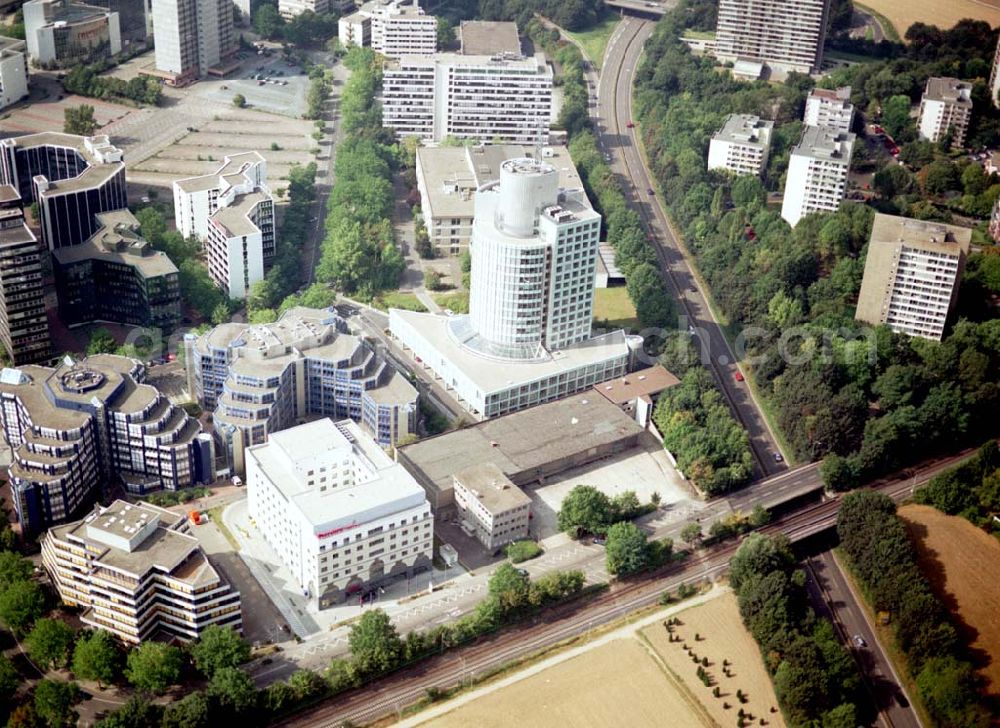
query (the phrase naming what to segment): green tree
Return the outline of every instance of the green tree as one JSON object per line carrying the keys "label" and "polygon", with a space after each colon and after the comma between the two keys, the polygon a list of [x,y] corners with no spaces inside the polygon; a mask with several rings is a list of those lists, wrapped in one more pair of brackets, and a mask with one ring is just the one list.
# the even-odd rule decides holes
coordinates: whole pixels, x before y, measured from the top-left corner
{"label": "green tree", "polygon": [[298,700],[303,700],[307,698],[315,696],[325,691],[327,686],[322,677],[312,670],[300,669],[292,673],[288,680],[288,685],[292,690]]}
{"label": "green tree", "polygon": [[64,110],[64,133],[86,136],[92,136],[96,130],[97,124],[94,115],[94,107],[90,105],[85,104],[75,107],[66,107]]}
{"label": "green tree", "polygon": [[557,519],[558,525],[561,530],[575,536],[581,532],[596,533],[604,533],[611,519],[612,509],[610,499],[602,492],[591,486],[585,485],[576,485],[567,495],[562,502]]}
{"label": "green tree", "polygon": [[505,614],[527,606],[530,581],[526,572],[508,563],[503,563],[491,575],[488,586],[489,596],[496,600]]}
{"label": "green tree", "polygon": [[353,659],[360,674],[373,675],[382,673],[397,667],[402,653],[402,643],[388,615],[382,609],[374,609],[363,614],[360,620],[352,625],[348,641]]}
{"label": "green tree", "polygon": [[43,618],[36,621],[31,631],[24,640],[29,655],[33,661],[45,670],[65,666],[69,658],[74,638],[74,629],[59,619]]}
{"label": "green tree", "polygon": [[87,680],[95,680],[99,687],[113,683],[119,678],[122,668],[122,655],[114,638],[108,631],[98,629],[90,633],[82,635],[77,641],[73,652],[72,671],[79,678]]}
{"label": "green tree", "polygon": [[977,708],[977,679],[970,663],[959,661],[950,655],[930,658],[917,676],[917,689],[925,706],[940,725],[974,728],[980,725],[984,728],[990,724],[989,716]]}
{"label": "green tree", "polygon": [[702,538],[702,528],[699,522],[690,522],[683,527],[680,533],[681,539],[686,543],[693,545]]}
{"label": "green tree", "polygon": [[34,706],[37,714],[49,728],[58,728],[75,725],[77,716],[72,707],[79,701],[79,690],[76,683],[44,679],[37,683],[34,692]]}
{"label": "green tree", "polygon": [[14,695],[21,681],[20,677],[16,670],[12,661],[4,655],[0,654],[0,703],[9,705],[9,702]]}
{"label": "green tree", "polygon": [[[159,706],[138,695],[134,695],[118,709],[97,723],[97,728],[146,728],[159,725],[162,711]],[[168,706],[168,710],[178,704],[174,703]]]}
{"label": "green tree", "polygon": [[164,693],[169,687],[178,683],[184,663],[183,653],[180,649],[163,643],[151,642],[145,642],[128,653],[125,675],[131,684],[137,688],[158,695]]}
{"label": "green tree", "polygon": [[118,346],[111,332],[106,328],[102,326],[93,330],[86,351],[87,355],[114,353]]}
{"label": "green tree", "polygon": [[642,570],[649,565],[649,549],[646,533],[630,522],[621,522],[613,525],[607,530],[607,541],[605,546],[607,571],[612,575],[621,576],[632,574]]}
{"label": "green tree", "polygon": [[236,667],[227,666],[216,669],[207,688],[209,696],[216,700],[227,714],[248,712],[256,704],[257,692],[252,679],[249,675]]}
{"label": "green tree", "polygon": [[249,659],[251,649],[249,643],[245,640],[233,629],[212,624],[203,631],[196,642],[190,646],[190,650],[196,667],[209,678],[217,671],[224,667],[236,667],[245,662]]}
{"label": "green tree", "polygon": [[232,103],[235,107],[240,108],[245,108],[247,104],[246,97],[242,94],[235,94],[232,99]]}
{"label": "green tree", "polygon": [[909,116],[911,104],[910,98],[905,95],[895,95],[888,99],[883,106],[882,124],[886,131],[895,139],[906,134],[912,123]]}
{"label": "green tree", "polygon": [[453,23],[445,17],[438,17],[437,22],[437,46],[439,50],[449,49],[456,41],[455,29]]}
{"label": "green tree", "polygon": [[18,581],[7,586],[0,594],[0,621],[11,631],[17,635],[24,634],[35,620],[39,618],[45,611],[45,596],[38,584],[33,581]]}
{"label": "green tree", "polygon": [[275,39],[281,36],[284,22],[277,9],[273,4],[266,3],[260,5],[253,14],[252,23],[252,27],[257,34],[268,39]]}
{"label": "green tree", "polygon": [[180,700],[169,704],[165,707],[161,723],[161,728],[204,728],[210,724],[210,706],[208,697],[203,691],[195,691],[185,696]]}
{"label": "green tree", "polygon": [[33,571],[33,565],[29,560],[24,558],[19,554],[12,551],[0,551],[0,591],[14,583],[22,581],[26,581],[30,579]]}

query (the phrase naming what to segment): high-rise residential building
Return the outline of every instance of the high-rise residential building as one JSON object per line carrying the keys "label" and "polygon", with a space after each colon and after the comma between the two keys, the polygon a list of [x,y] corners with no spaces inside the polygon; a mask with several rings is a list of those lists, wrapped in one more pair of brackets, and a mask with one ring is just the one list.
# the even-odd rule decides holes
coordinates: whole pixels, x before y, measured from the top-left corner
{"label": "high-rise residential building", "polygon": [[591,337],[592,311],[601,217],[590,205],[583,190],[559,190],[557,169],[543,160],[516,157],[500,165],[499,180],[483,185],[476,193],[471,247],[472,259],[469,315],[450,316],[390,310],[391,333],[425,366],[433,370],[475,417],[492,417],[556,399],[625,373],[630,360],[630,342],[622,331]]}
{"label": "high-rise residential building", "polygon": [[157,327],[167,335],[181,322],[181,306],[178,270],[166,254],[153,248],[139,233],[139,223],[127,208],[97,215],[99,228],[91,238],[79,245],[61,248],[53,252],[53,265],[59,302],[60,319],[68,326],[105,321],[137,326]]}
{"label": "high-rise residential building", "polygon": [[28,95],[27,78],[27,63],[25,54],[26,44],[24,40],[0,36],[0,109],[18,102]]}
{"label": "high-rise residential building", "polygon": [[895,332],[940,341],[943,336],[947,319],[957,300],[959,285],[971,242],[971,230],[950,225],[881,214],[875,215],[856,312],[856,319],[874,325],[887,325]]}
{"label": "high-rise residential building", "polygon": [[552,70],[542,54],[526,57],[511,54],[485,55],[438,54],[430,57],[408,56],[386,64],[383,75],[383,123],[403,136],[416,136],[427,142],[439,142],[448,137],[486,142],[544,144],[548,139],[552,110]]}
{"label": "high-rise residential building", "polygon": [[162,488],[172,490],[215,480],[211,438],[200,436],[201,426],[152,386],[144,384],[145,370],[140,361],[117,355],[94,355],[77,362],[67,356],[56,369],[29,365],[0,372],[0,414],[5,438],[13,450],[9,474],[16,514],[25,532],[36,532],[76,516],[91,506],[104,484],[121,484],[127,491],[139,495]]}
{"label": "high-rise residential building", "polygon": [[322,13],[326,13],[330,11],[330,7],[329,0],[279,0],[278,5],[279,14],[287,20],[306,12]]}
{"label": "high-rise residential building", "polygon": [[244,448],[265,442],[269,434],[291,427],[310,415],[353,419],[386,448],[416,430],[417,393],[410,383],[367,345],[362,338],[348,333],[346,322],[332,310],[292,308],[275,323],[258,325],[224,323],[199,336],[185,336],[185,349],[190,391],[206,410],[212,410],[215,430],[237,472],[244,472]]}
{"label": "high-rise residential building", "polygon": [[829,0],[720,0],[715,43],[715,56],[721,61],[734,63],[741,60],[760,62],[776,70],[806,73],[820,72],[829,8]]}
{"label": "high-rise residential building", "polygon": [[942,141],[947,135],[951,134],[951,147],[957,149],[963,148],[972,112],[972,84],[955,78],[930,77],[921,100],[918,122],[919,136],[934,143]]}
{"label": "high-rise residential building", "polygon": [[473,146],[420,146],[416,151],[416,179],[421,198],[421,212],[431,243],[439,255],[458,255],[468,247],[473,225],[475,192],[481,186],[498,178],[501,164],[507,159],[540,155],[541,159],[553,165],[559,171],[559,187],[566,189],[582,188],[582,181],[566,147],[560,146],[545,147],[540,150],[534,145],[478,145]]}
{"label": "high-rise residential building", "polygon": [[710,141],[707,166],[708,170],[721,169],[740,175],[747,174],[761,176],[766,169],[773,129],[773,121],[760,119],[757,115],[741,114],[731,114]]}
{"label": "high-rise residential building", "polygon": [[221,167],[212,174],[175,181],[173,185],[175,218],[178,230],[185,236],[193,236],[205,243],[210,277],[233,298],[244,299],[252,284],[263,279],[266,265],[274,258],[276,248],[273,198],[266,184],[266,161],[257,151],[226,157]]}
{"label": "high-rise residential building", "polygon": [[133,44],[144,44],[152,38],[151,28],[152,24],[151,0],[85,0],[88,4],[99,7],[118,14],[120,35],[123,49]]}
{"label": "high-rise residential building", "polygon": [[270,435],[267,442],[247,449],[247,485],[249,514],[301,589],[324,609],[387,581],[429,570],[433,556],[433,517],[424,489],[351,420],[334,421],[324,418]]}
{"label": "high-rise residential building", "polygon": [[125,167],[121,150],[111,144],[106,135],[88,137],[52,132],[34,134],[0,140],[0,182],[14,186],[26,204],[38,202],[42,244],[51,251],[63,247],[77,245],[91,237],[97,229],[97,214],[127,207]]}
{"label": "high-rise residential building", "polygon": [[42,541],[42,563],[64,604],[81,608],[80,621],[93,628],[106,630],[121,640],[133,645],[154,637],[193,641],[211,624],[242,632],[241,601],[239,592],[234,590],[211,564],[183,515],[144,503],[132,504],[118,499],[106,507],[97,506],[85,519],[50,529]]}
{"label": "high-rise residential building", "polygon": [[155,34],[155,70],[170,85],[184,85],[207,75],[223,75],[232,65],[229,61],[236,48],[233,26],[233,0],[152,0],[152,15]]}
{"label": "high-rise residential building", "polygon": [[50,356],[50,342],[49,327],[45,309],[40,245],[26,224],[20,196],[11,185],[0,185],[0,339],[10,361],[15,365],[43,361]]}
{"label": "high-rise residential building", "polygon": [[[375,51],[389,58],[398,58],[411,55],[431,55],[437,51],[437,19],[424,13],[416,0],[371,0],[362,5],[357,11],[341,18],[338,22],[338,37],[342,45],[369,46]],[[290,4],[298,5],[305,0],[291,0]]]}
{"label": "high-rise residential building", "polygon": [[791,152],[787,174],[781,215],[793,227],[807,214],[818,211],[832,212],[838,209],[846,194],[847,180],[855,137],[853,133],[839,131],[829,127],[806,127],[799,143]]}
{"label": "high-rise residential building", "polygon": [[851,86],[845,86],[834,90],[815,88],[808,94],[804,115],[804,122],[806,126],[827,127],[850,133],[854,118],[854,106],[851,102]]}
{"label": "high-rise residential building", "polygon": [[101,7],[74,0],[30,0],[23,5],[25,35],[29,56],[35,64],[48,67],[64,67],[106,59],[118,54],[122,47],[118,12],[110,12],[106,7]]}

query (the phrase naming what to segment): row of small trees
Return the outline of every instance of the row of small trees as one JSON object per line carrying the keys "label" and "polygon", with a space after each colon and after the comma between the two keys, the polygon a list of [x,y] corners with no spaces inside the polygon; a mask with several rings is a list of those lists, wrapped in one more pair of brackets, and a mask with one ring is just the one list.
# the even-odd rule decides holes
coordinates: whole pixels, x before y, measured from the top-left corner
{"label": "row of small trees", "polygon": [[972,728],[991,725],[990,712],[980,699],[980,680],[967,659],[947,609],[934,594],[920,569],[904,523],[897,515],[895,503],[886,495],[874,491],[864,490],[845,495],[838,512],[837,529],[843,549],[870,602],[876,610],[889,612],[892,616],[892,627],[896,643],[904,654],[923,703],[939,725]]}

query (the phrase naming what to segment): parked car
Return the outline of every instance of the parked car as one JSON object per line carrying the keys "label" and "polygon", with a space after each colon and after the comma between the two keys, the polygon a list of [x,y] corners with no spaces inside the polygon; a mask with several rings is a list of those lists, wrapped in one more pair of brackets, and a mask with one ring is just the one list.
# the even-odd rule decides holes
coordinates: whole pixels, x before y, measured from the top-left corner
{"label": "parked car", "polygon": [[852,641],[855,646],[861,648],[867,647],[867,643],[861,635],[856,634],[852,637]]}
{"label": "parked car", "polygon": [[773,458],[776,463],[781,463],[784,459],[781,453],[776,452],[773,454]]}
{"label": "parked car", "polygon": [[651,188],[648,188],[647,190],[647,194],[651,196],[655,195],[655,191]]}
{"label": "parked car", "polygon": [[606,544],[606,538],[599,536],[598,536],[593,539],[593,543],[596,545],[603,546]]}
{"label": "parked car", "polygon": [[634,128],[634,124],[631,120],[626,123],[626,127],[630,129],[633,128]]}
{"label": "parked car", "polygon": [[744,377],[742,373],[740,371],[736,371],[734,374],[734,380],[737,382],[742,382],[744,381]]}

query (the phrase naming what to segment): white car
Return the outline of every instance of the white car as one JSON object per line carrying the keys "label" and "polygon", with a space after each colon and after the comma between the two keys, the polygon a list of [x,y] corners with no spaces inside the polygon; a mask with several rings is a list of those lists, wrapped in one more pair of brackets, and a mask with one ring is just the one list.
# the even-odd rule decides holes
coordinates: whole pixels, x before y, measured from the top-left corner
{"label": "white car", "polygon": [[852,641],[855,646],[859,648],[867,647],[867,643],[861,635],[856,634],[852,637]]}

